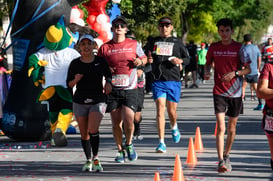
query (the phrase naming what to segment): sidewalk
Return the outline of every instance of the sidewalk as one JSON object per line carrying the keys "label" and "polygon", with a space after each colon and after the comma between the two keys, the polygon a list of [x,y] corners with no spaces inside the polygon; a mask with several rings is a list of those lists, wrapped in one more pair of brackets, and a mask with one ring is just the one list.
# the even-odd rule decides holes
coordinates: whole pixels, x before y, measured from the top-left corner
{"label": "sidewalk", "polygon": [[[117,151],[112,134],[111,126],[111,122],[109,114],[103,119],[100,131],[101,135],[100,157],[104,171],[100,173],[92,173],[82,172],[81,169],[85,161],[85,157],[80,144],[80,134],[68,135],[69,145],[64,148],[55,148],[49,147],[49,141],[41,142],[16,142],[4,136],[0,136],[0,181],[25,181],[29,180],[50,181],[84,181],[90,180],[113,181],[153,181],[155,172],[159,172],[161,181],[171,181],[173,172],[176,153],[180,155],[185,180],[190,181],[266,181],[273,180],[270,165],[270,153],[266,137],[261,127],[261,121],[262,115],[261,111],[253,111],[253,108],[257,106],[257,101],[250,101],[249,87],[247,87],[247,99],[244,103],[244,115],[240,116],[237,128],[237,135],[230,155],[233,168],[232,173],[222,174],[217,174],[217,156],[214,133],[215,129],[215,119],[212,100],[212,79],[203,84],[197,89],[183,89],[183,94],[180,102],[178,106],[178,125],[182,134],[181,142],[176,144],[172,142],[169,126],[169,121],[166,122],[166,136],[165,140],[167,147],[167,153],[163,154],[155,153],[155,149],[158,143],[158,139],[155,118],[155,105],[150,95],[146,95],[143,113],[143,121],[141,125],[142,130],[143,140],[134,142],[138,155],[138,160],[134,162],[127,161],[123,164],[114,163],[114,158]],[[189,140],[190,136],[194,139],[196,127],[200,127],[204,149],[204,151],[196,154],[198,162],[194,168],[186,164]]]}

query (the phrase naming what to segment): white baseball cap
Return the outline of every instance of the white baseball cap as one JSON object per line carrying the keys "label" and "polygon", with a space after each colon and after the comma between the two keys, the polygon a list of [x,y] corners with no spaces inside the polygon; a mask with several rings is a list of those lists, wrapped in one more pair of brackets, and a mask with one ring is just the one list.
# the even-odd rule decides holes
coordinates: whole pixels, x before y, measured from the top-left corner
{"label": "white baseball cap", "polygon": [[94,40],[94,39],[91,35],[87,34],[85,34],[81,36],[79,40],[79,44],[83,39],[87,39],[91,41],[92,43]]}

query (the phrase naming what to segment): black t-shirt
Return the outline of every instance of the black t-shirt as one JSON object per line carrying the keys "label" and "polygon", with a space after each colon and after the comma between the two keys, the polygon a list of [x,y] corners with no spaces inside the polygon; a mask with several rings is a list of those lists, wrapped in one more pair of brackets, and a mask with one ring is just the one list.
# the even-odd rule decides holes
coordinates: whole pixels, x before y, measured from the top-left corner
{"label": "black t-shirt", "polygon": [[164,38],[162,37],[156,37],[148,42],[146,46],[146,52],[151,51],[153,59],[152,68],[152,73],[154,76],[154,80],[167,81],[180,81],[180,67],[173,64],[168,60],[172,56],[183,59],[183,64],[186,65],[189,63],[189,55],[187,50],[181,40],[177,38],[173,37]]}
{"label": "black t-shirt", "polygon": [[75,103],[84,104],[95,104],[101,102],[105,102],[105,95],[103,92],[103,76],[107,79],[111,79],[111,74],[108,63],[107,62],[104,58],[96,56],[93,62],[89,63],[85,63],[80,60],[80,58],[74,59],[71,63],[68,70],[67,83],[67,85],[69,81],[73,80],[76,74],[83,74],[83,75],[82,79],[78,82],[76,86],[76,90],[73,96],[73,100]]}

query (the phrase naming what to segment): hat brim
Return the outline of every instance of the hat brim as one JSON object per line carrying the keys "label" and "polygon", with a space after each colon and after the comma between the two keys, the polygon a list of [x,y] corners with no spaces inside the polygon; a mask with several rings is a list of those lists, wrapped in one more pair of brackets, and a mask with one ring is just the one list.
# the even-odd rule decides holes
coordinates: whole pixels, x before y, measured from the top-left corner
{"label": "hat brim", "polygon": [[82,40],[86,39],[90,40],[92,43],[94,40],[94,38],[90,35],[82,35],[79,40],[79,44]]}

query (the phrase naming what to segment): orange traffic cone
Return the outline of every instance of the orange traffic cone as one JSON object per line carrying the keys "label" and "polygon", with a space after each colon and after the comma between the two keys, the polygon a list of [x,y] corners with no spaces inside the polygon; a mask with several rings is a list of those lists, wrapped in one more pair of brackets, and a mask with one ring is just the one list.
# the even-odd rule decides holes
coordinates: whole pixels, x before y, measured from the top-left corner
{"label": "orange traffic cone", "polygon": [[189,140],[188,152],[187,159],[186,163],[188,164],[195,165],[197,164],[197,158],[195,152],[194,146],[193,144],[193,140],[191,136]]}
{"label": "orange traffic cone", "polygon": [[199,151],[202,152],[203,150],[203,145],[200,131],[200,127],[197,127],[196,130],[195,137],[195,141],[194,145],[195,151]]}
{"label": "orange traffic cone", "polygon": [[174,170],[173,175],[173,181],[185,181],[183,173],[183,170],[181,164],[180,157],[177,153],[175,160]]}
{"label": "orange traffic cone", "polygon": [[218,135],[217,134],[217,121],[215,127],[214,136]]}
{"label": "orange traffic cone", "polygon": [[160,176],[159,172],[155,172],[154,181],[160,181]]}

